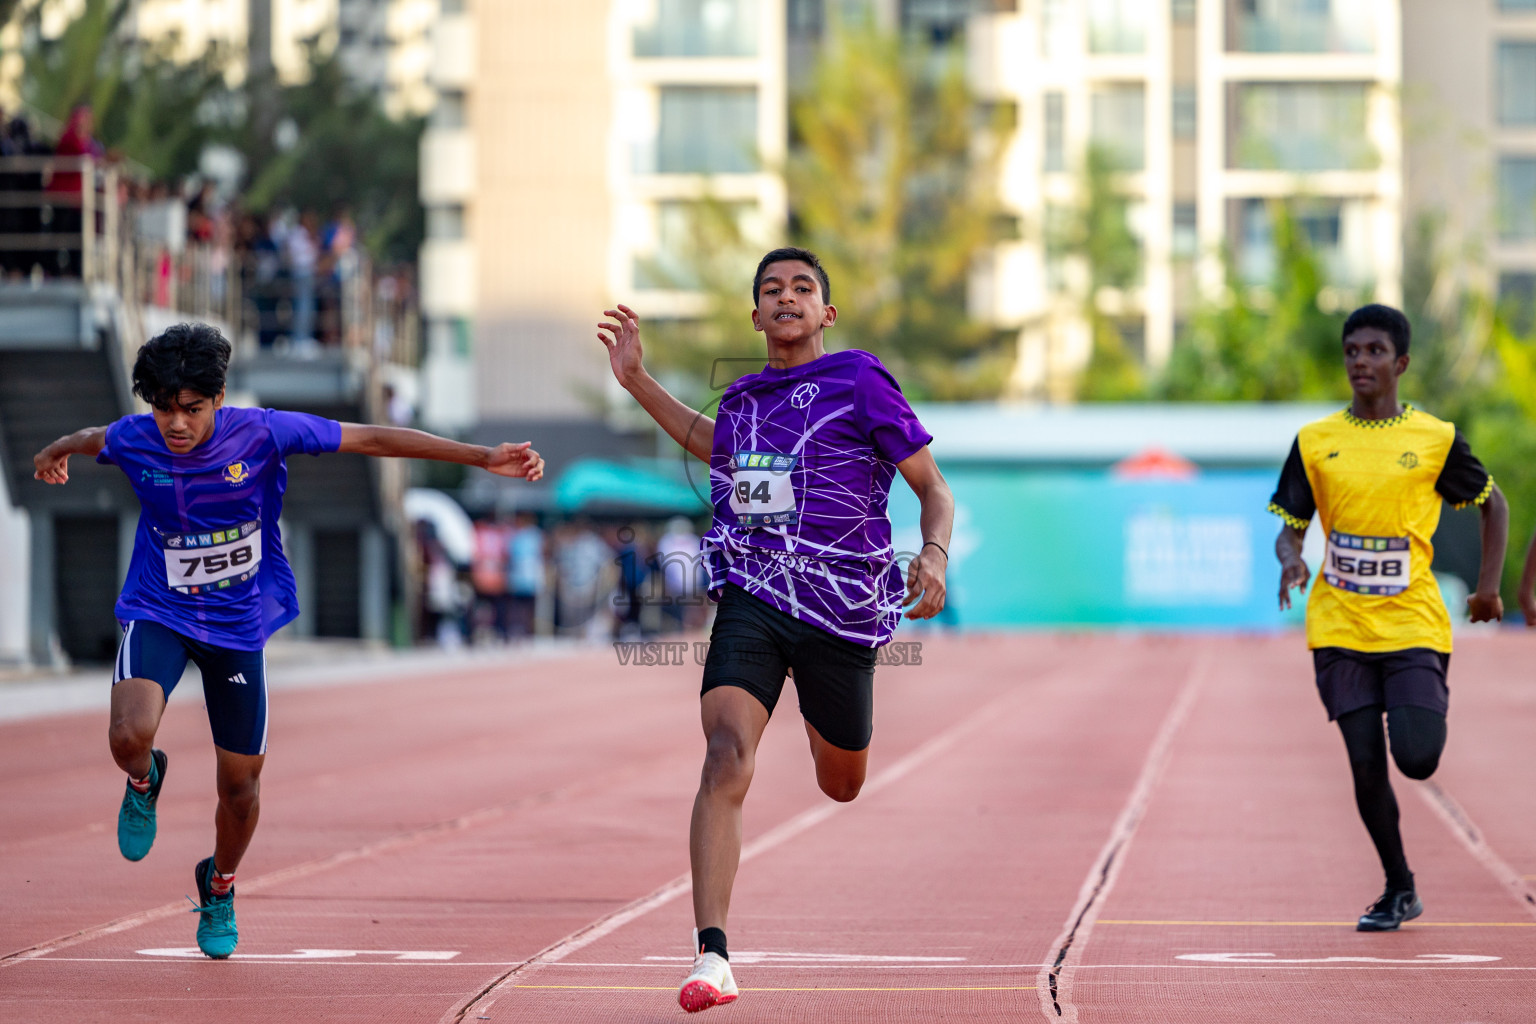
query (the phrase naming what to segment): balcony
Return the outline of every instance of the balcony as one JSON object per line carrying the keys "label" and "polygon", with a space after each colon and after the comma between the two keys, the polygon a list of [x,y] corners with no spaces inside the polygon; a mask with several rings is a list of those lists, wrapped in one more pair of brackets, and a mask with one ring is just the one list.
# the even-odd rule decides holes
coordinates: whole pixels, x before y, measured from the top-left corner
{"label": "balcony", "polygon": [[467,90],[475,80],[477,65],[477,42],[472,19],[464,14],[444,15],[432,28],[432,53],[429,78],[437,89]]}
{"label": "balcony", "polygon": [[424,204],[467,203],[474,195],[477,184],[477,146],[472,132],[466,128],[431,128],[423,134],[421,146],[420,196]]}
{"label": "balcony", "polygon": [[477,306],[478,270],[475,248],[468,240],[430,239],[423,244],[420,255],[421,307],[424,315],[433,318],[467,317],[473,315]]}

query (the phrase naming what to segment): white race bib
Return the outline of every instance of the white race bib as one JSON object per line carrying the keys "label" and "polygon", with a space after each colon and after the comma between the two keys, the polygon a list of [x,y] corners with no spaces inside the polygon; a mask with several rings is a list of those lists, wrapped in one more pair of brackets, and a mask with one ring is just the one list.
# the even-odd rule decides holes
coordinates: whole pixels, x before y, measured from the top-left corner
{"label": "white race bib", "polygon": [[1331,586],[1353,593],[1388,596],[1404,592],[1411,578],[1412,566],[1411,542],[1408,537],[1365,537],[1333,531],[1329,535],[1323,573],[1324,578]]}
{"label": "white race bib", "polygon": [[790,525],[798,522],[798,512],[792,474],[799,456],[758,452],[738,452],[734,457],[735,462],[730,504],[741,527]]}
{"label": "white race bib", "polygon": [[160,534],[165,561],[167,585],[177,592],[191,594],[224,589],[251,578],[258,569],[261,559],[261,529],[259,521],[251,521],[225,530],[190,534]]}

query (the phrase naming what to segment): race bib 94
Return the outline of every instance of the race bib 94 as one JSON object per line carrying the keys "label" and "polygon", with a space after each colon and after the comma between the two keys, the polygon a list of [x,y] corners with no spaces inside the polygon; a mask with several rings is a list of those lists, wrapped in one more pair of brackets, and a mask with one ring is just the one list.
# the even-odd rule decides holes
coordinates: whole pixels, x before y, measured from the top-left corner
{"label": "race bib 94", "polygon": [[1400,593],[1409,585],[1412,569],[1410,540],[1406,537],[1366,537],[1333,531],[1329,534],[1323,577],[1331,586],[1353,593],[1390,596]]}
{"label": "race bib 94", "polygon": [[791,474],[800,456],[759,452],[737,452],[734,457],[734,472],[730,500],[730,504],[740,526],[766,526],[789,525],[798,523],[798,508]]}
{"label": "race bib 94", "polygon": [[261,559],[261,530],[259,521],[251,521],[224,530],[187,534],[161,534],[168,587],[180,593],[193,594],[225,589],[251,578],[258,569]]}

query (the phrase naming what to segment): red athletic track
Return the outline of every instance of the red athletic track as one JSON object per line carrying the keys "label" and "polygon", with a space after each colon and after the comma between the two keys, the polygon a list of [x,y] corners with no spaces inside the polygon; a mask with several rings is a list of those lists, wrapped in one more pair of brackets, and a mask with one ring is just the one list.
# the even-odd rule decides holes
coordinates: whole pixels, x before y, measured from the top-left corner
{"label": "red athletic track", "polygon": [[[1536,1018],[1536,904],[1525,900],[1536,869],[1536,689],[1529,681],[1536,636],[1508,633],[1464,639],[1453,661],[1450,745],[1433,794],[1397,778],[1408,850],[1428,909],[1422,923],[1390,935],[1357,935],[1351,921],[1381,887],[1373,852],[1353,808],[1342,744],[1319,708],[1301,638],[1030,636],[925,639],[922,666],[881,668],[871,782],[856,803],[836,806],[818,794],[790,692],[760,751],[730,932],[741,1000],[706,1021],[1327,1021],[1528,1022]],[[195,918],[177,906],[211,840],[213,757],[197,700],[173,700],[159,743],[172,754],[155,849],[140,865],[119,858],[112,830],[122,782],[104,748],[105,715],[70,714],[0,727],[0,956],[0,1022],[680,1021],[674,993],[689,959],[686,827],[702,749],[696,713],[697,667],[622,667],[608,651],[552,660],[438,669],[361,685],[275,691],[262,824],[237,882],[241,950],[231,962],[141,952],[192,947]],[[1191,955],[1240,955],[1246,962],[1179,959]],[[435,952],[450,959],[399,959],[399,952]],[[1450,963],[1426,954],[1499,958]]]}

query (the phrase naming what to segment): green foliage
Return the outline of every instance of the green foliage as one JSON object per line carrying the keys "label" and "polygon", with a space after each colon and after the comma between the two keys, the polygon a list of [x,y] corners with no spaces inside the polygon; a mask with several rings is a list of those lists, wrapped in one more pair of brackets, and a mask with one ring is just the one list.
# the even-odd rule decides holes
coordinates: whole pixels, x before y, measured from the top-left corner
{"label": "green foliage", "polygon": [[1341,364],[1340,333],[1346,314],[1322,310],[1326,275],[1303,230],[1283,202],[1271,203],[1276,254],[1274,275],[1264,288],[1244,285],[1229,257],[1225,262],[1225,286],[1220,299],[1203,304],[1192,317],[1184,337],[1179,338],[1157,390],[1159,397],[1176,400],[1226,401],[1231,400],[1281,401],[1349,398],[1350,390]]}
{"label": "green foliage", "polygon": [[[160,179],[177,179],[196,172],[203,149],[211,143],[233,144],[246,158],[249,185],[240,203],[255,212],[289,204],[327,215],[342,206],[351,207],[365,247],[378,259],[413,262],[424,234],[424,214],[418,198],[418,165],[423,119],[392,120],[373,97],[350,86],[335,55],[312,51],[310,73],[305,82],[287,87],[254,76],[236,90],[225,83],[229,55],[215,50],[190,64],[173,60],[170,42],[157,46],[132,41],[124,25],[132,10],[132,0],[84,0],[82,10],[55,39],[40,33],[41,5],[23,14],[29,21],[22,84],[23,97],[31,107],[62,123],[77,105],[90,104],[96,115],[96,135],[109,150],[121,153]],[[297,128],[297,143],[285,152],[276,147],[274,129],[286,118]]]}
{"label": "green foliage", "polygon": [[[418,155],[425,119],[394,120],[385,114],[373,96],[352,88],[336,55],[311,49],[309,74],[303,83],[280,87],[258,80],[249,85],[251,114],[234,137],[250,168],[250,182],[243,200],[246,207],[256,212],[289,205],[327,215],[342,207],[350,207],[360,228],[363,245],[379,259],[413,262],[424,236],[424,214],[418,196]],[[284,152],[274,142],[276,124],[286,117],[297,130],[297,143]]]}
{"label": "green foliage", "polygon": [[[980,127],[991,129],[992,145],[977,145],[978,107],[966,86],[958,57],[859,20],[829,30],[808,83],[791,101],[792,154],[784,171],[791,211],[790,242],[817,252],[828,272],[839,322],[826,336],[830,348],[865,348],[886,361],[913,399],[956,400],[999,396],[1013,362],[1013,339],[968,316],[968,274],[995,237],[998,207],[986,185],[1004,126],[996,115]],[[688,206],[685,239],[671,238],[667,266],[652,260],[638,269],[651,284],[703,294],[703,315],[669,323],[648,323],[648,361],[674,373],[668,385],[704,398],[710,380],[739,375],[733,364],[714,365],[717,359],[741,360],[740,369],[762,359],[762,342],[750,328],[750,280],[764,247],[734,205],[711,197]]]}
{"label": "green foliage", "polygon": [[1079,397],[1086,400],[1127,400],[1145,397],[1146,384],[1140,363],[1127,347],[1118,321],[1103,310],[1109,290],[1123,294],[1141,281],[1143,270],[1141,247],[1129,225],[1129,200],[1116,181],[1117,168],[1113,155],[1096,145],[1087,150],[1077,203],[1054,212],[1045,226],[1045,242],[1052,261],[1076,260],[1084,270],[1080,294],[1073,296],[1091,330],[1092,352],[1078,387]]}
{"label": "green foliage", "polygon": [[786,171],[796,242],[818,253],[828,270],[840,319],[835,331],[839,345],[868,349],[887,361],[916,398],[944,400],[994,397],[1001,392],[1013,359],[1013,339],[968,316],[967,287],[970,272],[992,241],[998,206],[990,188],[1005,126],[999,116],[978,125],[978,105],[966,85],[961,57],[881,29],[868,19],[834,25],[825,37],[807,89],[792,101],[790,116],[796,146]]}
{"label": "green foliage", "polygon": [[56,39],[45,38],[36,30],[44,9],[39,5],[26,13],[33,45],[26,50],[22,84],[23,98],[31,107],[62,123],[76,105],[91,105],[96,117],[96,135],[109,151],[121,153],[159,177],[178,177],[195,171],[202,150],[220,128],[210,114],[224,88],[224,70],[228,55],[216,49],[191,64],[172,60],[168,47],[127,42],[122,27],[132,8],[129,0],[85,0],[82,11]]}

